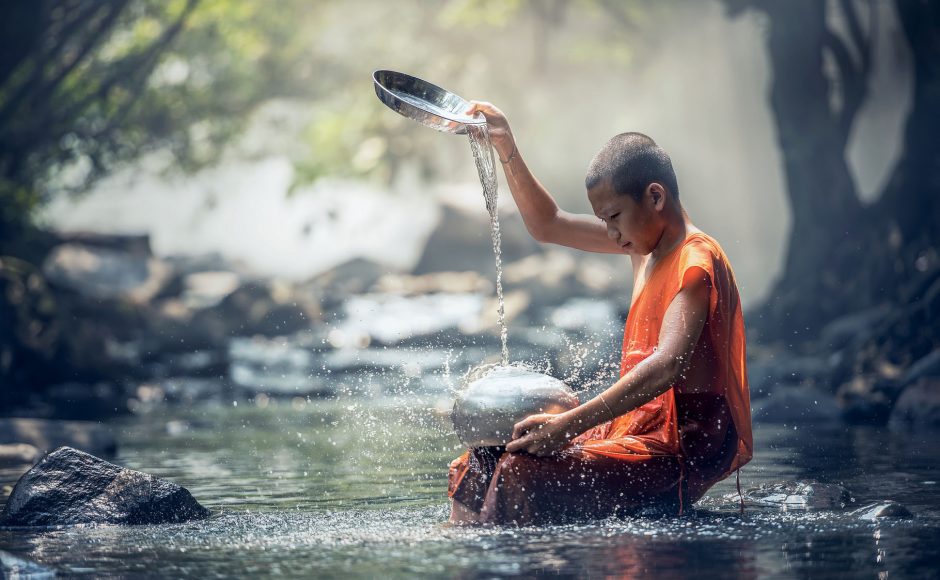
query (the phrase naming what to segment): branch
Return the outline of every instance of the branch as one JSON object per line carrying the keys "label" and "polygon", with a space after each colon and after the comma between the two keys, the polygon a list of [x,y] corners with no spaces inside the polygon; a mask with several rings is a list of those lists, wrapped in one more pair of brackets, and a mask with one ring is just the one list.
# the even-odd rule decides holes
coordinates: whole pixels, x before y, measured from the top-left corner
{"label": "branch", "polygon": [[31,79],[25,83],[0,111],[0,126],[6,123],[17,110],[21,102],[29,96],[32,103],[41,105],[45,104],[45,101],[71,72],[90,54],[91,50],[100,43],[126,5],[128,0],[118,0],[110,12],[102,18],[95,30],[90,33],[89,38],[79,51],[75,58],[53,77],[43,84],[42,77],[45,71],[44,61],[47,55],[42,55],[42,61],[38,63]]}
{"label": "branch", "polygon": [[872,48],[874,36],[875,10],[874,6],[869,2],[869,10],[871,21],[869,36],[865,35],[862,29],[856,8],[856,4],[851,0],[840,0],[840,5],[843,13],[846,19],[850,36],[857,49],[861,62],[861,69],[867,73],[870,69],[872,57]]}
{"label": "branch", "polygon": [[64,112],[53,119],[50,124],[58,123],[76,117],[92,103],[97,100],[104,100],[115,86],[128,77],[134,78],[136,72],[151,70],[158,57],[175,38],[182,28],[185,21],[197,4],[199,0],[188,0],[187,5],[171,26],[151,45],[146,49],[134,55],[127,57],[115,66],[115,71],[94,92],[65,110]]}
{"label": "branch", "polygon": [[[157,40],[146,49],[136,54],[127,57],[115,65],[115,70],[108,79],[101,84],[98,89],[57,115],[47,105],[41,116],[37,117],[31,124],[32,130],[23,135],[13,144],[16,149],[32,151],[42,146],[43,142],[54,142],[67,132],[75,130],[74,122],[92,102],[106,99],[111,90],[123,80],[136,78],[139,72],[149,72],[164,49],[176,37],[198,0],[188,0],[187,5],[176,20],[163,33]],[[139,89],[138,94],[131,97],[135,100],[139,95]],[[146,81],[147,75],[142,76]]]}
{"label": "branch", "polygon": [[850,129],[860,107],[867,93],[867,84],[868,70],[855,63],[844,41],[827,29],[823,35],[823,47],[829,50],[836,62],[842,82],[843,106],[837,120],[840,134],[843,145],[847,142]]}
{"label": "branch", "polygon": [[49,24],[47,3],[37,1],[30,3],[15,3],[6,8],[3,21],[0,25],[0,78],[0,87],[2,87],[24,63],[28,62]]}

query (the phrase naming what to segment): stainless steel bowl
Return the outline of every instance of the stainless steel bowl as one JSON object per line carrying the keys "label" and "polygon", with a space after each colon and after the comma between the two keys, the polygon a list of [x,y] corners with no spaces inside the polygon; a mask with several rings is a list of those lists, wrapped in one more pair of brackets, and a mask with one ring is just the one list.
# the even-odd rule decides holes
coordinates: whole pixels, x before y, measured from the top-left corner
{"label": "stainless steel bowl", "polygon": [[460,441],[469,447],[504,445],[510,441],[515,423],[530,415],[538,413],[560,413],[576,407],[580,404],[574,391],[563,382],[550,376],[511,366],[498,366],[478,378],[467,383],[458,393],[452,413],[453,426]]}
{"label": "stainless steel bowl", "polygon": [[468,101],[442,88],[421,79],[403,73],[387,70],[378,70],[373,73],[374,87],[377,96],[385,105],[402,115],[442,132],[466,134],[468,125],[482,125],[486,123],[484,116],[479,112],[475,117],[464,114],[470,105]]}

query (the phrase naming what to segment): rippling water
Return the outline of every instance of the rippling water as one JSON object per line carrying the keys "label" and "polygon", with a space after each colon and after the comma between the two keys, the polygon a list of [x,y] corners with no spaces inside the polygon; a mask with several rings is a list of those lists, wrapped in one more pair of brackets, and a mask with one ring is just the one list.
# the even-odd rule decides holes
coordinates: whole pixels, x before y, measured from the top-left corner
{"label": "rippling water", "polygon": [[[553,527],[468,529],[447,525],[446,464],[461,451],[443,416],[447,402],[413,398],[272,403],[263,409],[247,404],[160,411],[112,424],[123,446],[115,462],[172,479],[188,487],[214,514],[208,521],[180,525],[129,527],[76,527],[48,530],[0,530],[0,550],[39,563],[67,575],[147,575],[197,577],[246,575],[333,576],[525,576],[551,574],[587,576],[620,575],[774,577],[924,577],[936,575],[935,547],[940,544],[940,495],[936,470],[940,453],[927,436],[896,435],[884,430],[859,428],[821,429],[763,426],[756,430],[757,457],[742,473],[745,489],[767,482],[812,480],[844,483],[853,494],[853,505],[843,511],[788,511],[750,506],[739,516],[732,481],[716,485],[691,517],[638,518]],[[847,513],[851,507],[889,498],[908,506],[915,518],[863,521]]]}

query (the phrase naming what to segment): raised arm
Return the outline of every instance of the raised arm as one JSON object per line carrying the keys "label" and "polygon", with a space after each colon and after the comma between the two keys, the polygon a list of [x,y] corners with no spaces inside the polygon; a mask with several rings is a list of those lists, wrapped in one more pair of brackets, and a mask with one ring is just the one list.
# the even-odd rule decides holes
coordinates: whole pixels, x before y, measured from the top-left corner
{"label": "raised arm", "polygon": [[624,253],[621,247],[608,237],[606,226],[595,216],[569,213],[560,209],[552,196],[528,169],[518,148],[505,115],[496,107],[486,102],[472,101],[471,114],[479,112],[486,116],[490,138],[501,163],[514,200],[531,235],[539,242],[563,245],[587,251],[605,253]]}

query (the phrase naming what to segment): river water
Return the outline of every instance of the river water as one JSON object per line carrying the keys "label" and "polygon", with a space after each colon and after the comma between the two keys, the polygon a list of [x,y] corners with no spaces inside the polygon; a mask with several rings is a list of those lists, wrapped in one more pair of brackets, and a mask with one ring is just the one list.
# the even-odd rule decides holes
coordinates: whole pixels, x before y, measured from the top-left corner
{"label": "river water", "polygon": [[[692,516],[639,518],[550,527],[469,529],[447,525],[446,474],[448,462],[461,451],[446,418],[447,398],[382,396],[325,400],[227,404],[205,404],[185,409],[166,407],[111,423],[121,442],[117,463],[166,477],[186,486],[214,514],[206,521],[178,525],[127,527],[103,526],[40,530],[0,529],[0,550],[69,575],[122,575],[208,578],[225,576],[278,575],[315,577],[408,576],[656,575],[663,577],[928,577],[937,575],[936,548],[940,543],[940,450],[928,436],[897,434],[882,429],[758,426],[755,459],[742,472],[744,490],[771,482],[812,480],[845,484],[854,500],[844,509],[810,511],[751,506],[740,516],[732,482],[724,481],[711,490]],[[854,507],[887,498],[903,503],[915,517],[865,521],[848,513]]]}

